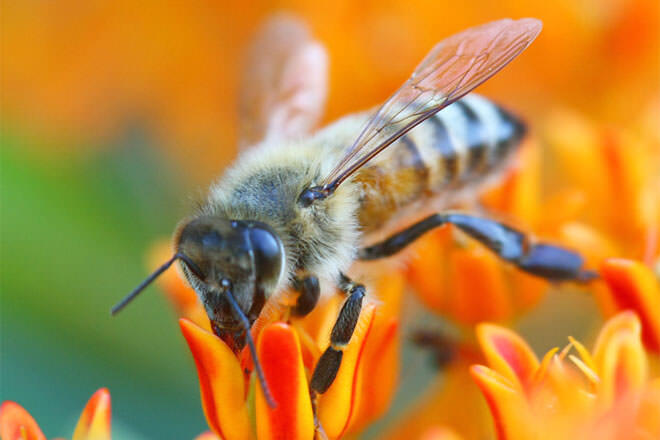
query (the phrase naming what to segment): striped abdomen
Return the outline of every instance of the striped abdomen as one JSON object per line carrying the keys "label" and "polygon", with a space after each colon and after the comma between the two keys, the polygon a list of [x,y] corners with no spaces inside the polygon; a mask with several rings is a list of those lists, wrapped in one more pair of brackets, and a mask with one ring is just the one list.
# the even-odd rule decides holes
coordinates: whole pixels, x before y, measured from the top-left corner
{"label": "striped abdomen", "polygon": [[356,177],[356,182],[363,187],[360,215],[360,221],[365,231],[373,230],[387,221],[401,208],[422,198],[439,195],[444,192],[455,191],[482,181],[501,168],[519,144],[525,132],[524,125],[516,118],[485,98],[475,95],[469,95],[444,109],[408,133],[365,166]]}

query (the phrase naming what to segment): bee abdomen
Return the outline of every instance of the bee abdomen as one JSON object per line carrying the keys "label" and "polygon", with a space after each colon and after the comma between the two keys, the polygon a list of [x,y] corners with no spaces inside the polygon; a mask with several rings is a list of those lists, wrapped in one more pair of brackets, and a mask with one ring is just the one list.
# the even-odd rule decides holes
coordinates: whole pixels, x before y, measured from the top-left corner
{"label": "bee abdomen", "polygon": [[366,230],[374,229],[389,219],[399,208],[425,197],[457,190],[484,180],[503,165],[519,144],[525,132],[525,128],[521,121],[495,104],[480,96],[469,95],[444,109],[405,135],[393,146],[362,169],[357,178],[364,188],[360,213],[360,222]]}
{"label": "bee abdomen", "polygon": [[518,145],[525,132],[525,128],[522,122],[495,104],[477,95],[470,95],[447,107],[431,118],[425,133],[421,130],[417,139],[418,143],[425,151],[433,177],[431,185],[432,190],[437,191],[446,187],[456,187],[488,175],[490,171],[496,170]]}

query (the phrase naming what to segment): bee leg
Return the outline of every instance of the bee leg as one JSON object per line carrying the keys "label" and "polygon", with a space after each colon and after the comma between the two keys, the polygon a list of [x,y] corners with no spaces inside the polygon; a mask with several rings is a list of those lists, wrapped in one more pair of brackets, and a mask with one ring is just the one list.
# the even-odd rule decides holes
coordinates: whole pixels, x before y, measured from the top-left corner
{"label": "bee leg", "polygon": [[484,245],[502,259],[515,265],[520,269],[534,275],[553,281],[562,281],[569,280],[586,282],[598,277],[595,272],[583,269],[583,259],[578,253],[550,244],[532,242],[528,236],[520,231],[495,221],[487,219],[459,213],[445,213],[432,215],[377,244],[361,249],[358,257],[363,260],[371,260],[390,256],[398,252],[425,233],[432,229],[449,223],[454,225],[464,232]]}
{"label": "bee leg", "polygon": [[295,316],[302,317],[310,313],[314,308],[318,302],[320,295],[320,287],[318,277],[307,274],[294,279],[292,286],[299,294],[295,306],[290,310]]}
{"label": "bee leg", "polygon": [[330,338],[330,345],[321,356],[316,365],[310,383],[310,387],[313,393],[323,394],[330,386],[334,380],[341,364],[344,349],[350,340],[352,336],[360,315],[363,299],[365,295],[365,287],[360,284],[356,284],[346,277],[342,275],[340,287],[343,291],[349,295],[343,305],[336,321],[333,327]]}
{"label": "bee leg", "polygon": [[314,390],[310,389],[310,398],[312,406],[312,410],[314,415],[314,419],[315,433],[313,439],[316,440],[328,440],[328,437],[324,430],[320,421],[317,415],[317,411],[319,398],[319,394]]}

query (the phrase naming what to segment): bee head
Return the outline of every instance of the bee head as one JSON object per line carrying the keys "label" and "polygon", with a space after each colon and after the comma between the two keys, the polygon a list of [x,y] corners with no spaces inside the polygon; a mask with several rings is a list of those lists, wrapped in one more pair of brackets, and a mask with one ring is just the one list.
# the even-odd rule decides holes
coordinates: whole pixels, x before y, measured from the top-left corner
{"label": "bee head", "polygon": [[174,240],[177,252],[111,309],[111,314],[115,315],[176,261],[180,261],[184,274],[204,304],[216,335],[223,339],[236,354],[247,344],[268,403],[271,408],[275,408],[275,402],[270,392],[258,359],[255,345],[249,330],[261,311],[267,298],[273,291],[283,276],[284,262],[284,248],[275,231],[264,223],[253,221],[234,221],[212,216],[200,216],[182,224],[175,235]]}
{"label": "bee head", "polygon": [[182,269],[186,277],[201,299],[214,326],[214,331],[236,351],[242,349],[245,344],[246,329],[235,312],[225,291],[228,283],[232,285],[231,294],[251,325],[261,312],[267,298],[277,285],[282,275],[284,264],[284,252],[282,244],[274,230],[264,223],[253,221],[235,221],[212,216],[200,216],[186,223],[181,227],[175,237],[175,246],[178,254],[186,257],[180,259]]}

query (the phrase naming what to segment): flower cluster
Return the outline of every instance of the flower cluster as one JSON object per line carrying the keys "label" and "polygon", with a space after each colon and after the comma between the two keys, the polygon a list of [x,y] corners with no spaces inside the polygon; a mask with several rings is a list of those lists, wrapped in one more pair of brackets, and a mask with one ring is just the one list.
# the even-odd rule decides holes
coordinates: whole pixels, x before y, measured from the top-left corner
{"label": "flower cluster", "polygon": [[[275,408],[269,407],[258,382],[252,373],[253,365],[246,348],[238,359],[225,343],[208,330],[208,318],[196,323],[192,321],[200,316],[196,311],[180,320],[180,326],[197,366],[203,410],[211,430],[223,439],[239,439],[256,437],[260,439],[282,438],[311,439],[316,429],[321,429],[330,438],[339,438],[348,433],[360,431],[386,411],[394,394],[399,371],[399,326],[398,313],[405,279],[397,272],[380,279],[377,285],[381,304],[369,303],[364,306],[354,334],[343,355],[342,363],[336,378],[329,390],[318,398],[315,415],[308,386],[311,373],[323,350],[328,346],[330,330],[336,319],[341,303],[339,295],[318,307],[304,319],[290,319],[288,323],[282,321],[287,312],[282,299],[268,302],[252,330],[257,347],[257,354],[264,370],[265,377],[276,404]],[[192,290],[185,287],[172,270],[163,277],[162,282],[182,313],[187,312]]]}
{"label": "flower cluster", "polygon": [[[111,436],[110,424],[111,414],[111,403],[109,391],[105,389],[99,389],[92,396],[83,410],[73,433],[72,440],[110,440]],[[47,440],[36,422],[26,410],[17,403],[10,401],[5,401],[0,408],[0,440]]]}
{"label": "flower cluster", "polygon": [[[481,346],[489,366],[475,365],[470,369],[490,408],[498,438],[503,439],[526,439],[583,438],[588,439],[657,438],[660,433],[657,417],[660,412],[660,378],[649,379],[647,356],[642,344],[640,322],[633,312],[624,312],[610,319],[601,330],[594,349],[590,352],[579,342],[571,338],[568,346],[560,351],[553,349],[539,361],[527,344],[517,335],[508,329],[491,325],[481,325],[477,330]],[[571,347],[577,354],[569,354]]]}

